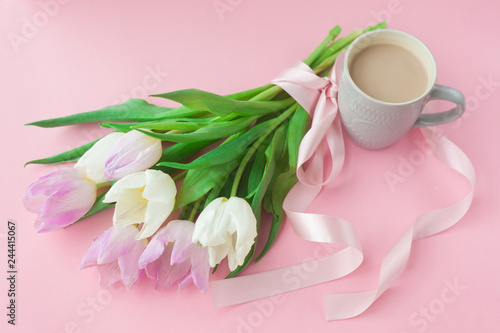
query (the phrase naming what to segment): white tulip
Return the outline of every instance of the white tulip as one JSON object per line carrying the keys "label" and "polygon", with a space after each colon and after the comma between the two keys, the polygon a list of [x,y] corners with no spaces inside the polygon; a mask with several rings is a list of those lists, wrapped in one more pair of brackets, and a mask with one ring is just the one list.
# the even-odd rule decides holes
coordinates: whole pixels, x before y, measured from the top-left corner
{"label": "white tulip", "polygon": [[255,216],[250,206],[245,199],[235,197],[228,198],[218,198],[209,203],[199,216],[196,222],[192,238],[193,242],[198,242],[203,246],[208,247],[209,261],[211,268],[220,263],[223,258],[228,257],[228,265],[231,271],[242,265],[254,242],[257,235],[257,224]]}
{"label": "white tulip", "polygon": [[114,225],[118,228],[123,228],[132,224],[144,223],[139,233],[137,234],[136,239],[143,239],[151,236],[157,231],[172,211],[175,203],[175,198],[177,191],[174,180],[168,175],[158,170],[148,170],[127,175],[119,180],[110,188],[103,201],[108,203],[112,202],[116,202],[113,220]]}

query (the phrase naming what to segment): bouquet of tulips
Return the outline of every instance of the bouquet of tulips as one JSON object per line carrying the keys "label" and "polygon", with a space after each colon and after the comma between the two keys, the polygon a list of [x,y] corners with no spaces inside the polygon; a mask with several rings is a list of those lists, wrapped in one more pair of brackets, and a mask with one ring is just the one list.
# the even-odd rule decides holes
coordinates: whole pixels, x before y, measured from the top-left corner
{"label": "bouquet of tulips", "polygon": [[[42,177],[27,188],[24,204],[28,210],[38,215],[35,225],[37,232],[55,231],[114,206],[113,226],[93,241],[81,262],[80,268],[97,266],[101,286],[105,288],[121,280],[129,288],[136,284],[144,274],[156,281],[155,287],[158,291],[177,282],[180,288],[193,283],[203,292],[207,292],[210,267],[216,268],[226,256],[231,278],[240,272],[252,261],[258,261],[271,247],[285,219],[285,213],[282,207],[284,198],[297,181],[296,175],[298,147],[309,126],[310,116],[300,105],[278,86],[269,84],[257,88],[225,96],[194,89],[189,89],[154,95],[180,103],[180,108],[159,107],[139,98],[98,110],[27,124],[42,127],[53,127],[95,122],[116,131],[93,142],[51,157],[31,161],[27,163],[50,164],[76,161],[74,167],[61,169]],[[355,31],[337,40],[341,30],[338,25],[331,30],[327,37],[304,62],[319,76],[328,76],[337,57],[353,40],[364,32],[385,27],[385,21],[377,26]],[[269,232],[264,235],[259,232],[263,210],[273,216]],[[267,237],[260,253],[255,253],[256,237]],[[176,219],[170,217],[175,210]]]}

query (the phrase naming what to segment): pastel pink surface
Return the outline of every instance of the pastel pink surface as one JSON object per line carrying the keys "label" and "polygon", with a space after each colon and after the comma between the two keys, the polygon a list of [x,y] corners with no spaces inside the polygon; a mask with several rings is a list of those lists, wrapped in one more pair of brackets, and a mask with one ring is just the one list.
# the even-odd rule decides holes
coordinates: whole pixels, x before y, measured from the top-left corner
{"label": "pastel pink surface", "polygon": [[[227,0],[159,2],[69,2],[57,5],[51,0],[17,2],[8,0],[0,1],[0,19],[2,23],[0,82],[2,93],[0,108],[3,114],[2,151],[4,158],[0,239],[2,251],[6,251],[7,219],[17,221],[18,294],[16,327],[9,326],[3,313],[0,331],[41,332],[173,331],[244,332],[301,331],[324,332],[496,332],[500,326],[497,314],[500,303],[498,254],[500,236],[498,195],[500,158],[497,151],[500,96],[500,47],[495,37],[500,29],[500,5],[493,1],[472,2],[391,0],[363,1],[231,1]],[[436,58],[439,83],[461,89],[468,101],[467,114],[458,122],[440,127],[445,135],[465,151],[477,170],[476,196],[468,214],[457,225],[443,233],[415,243],[407,268],[398,281],[360,317],[337,322],[325,322],[323,294],[374,289],[385,252],[419,213],[459,200],[468,189],[465,180],[429,156],[405,173],[402,164],[409,163],[422,137],[414,130],[393,146],[381,151],[365,151],[346,140],[346,163],[339,179],[323,191],[308,211],[338,215],[357,225],[366,259],[358,271],[340,280],[290,293],[277,299],[212,310],[209,295],[202,295],[194,285],[179,292],[175,288],[155,293],[152,280],[145,278],[129,292],[119,285],[106,292],[99,289],[96,269],[78,270],[78,264],[93,239],[111,226],[111,210],[55,233],[36,234],[33,227],[35,216],[24,209],[21,202],[26,187],[43,175],[56,170],[59,166],[22,166],[28,160],[48,156],[91,141],[109,132],[93,125],[51,129],[22,126],[31,121],[96,109],[128,98],[192,87],[224,94],[262,85],[308,54],[336,23],[342,26],[344,34],[384,18],[390,27],[411,33],[426,43]],[[248,268],[248,274],[299,262],[317,254],[317,245],[298,240],[286,224],[274,247],[262,261]],[[0,279],[1,304],[8,302],[6,278]],[[389,172],[404,176],[391,187],[386,178]],[[221,270],[210,279],[221,279],[227,271]],[[14,33],[24,39],[13,47]],[[6,272],[6,252],[0,270]]]}

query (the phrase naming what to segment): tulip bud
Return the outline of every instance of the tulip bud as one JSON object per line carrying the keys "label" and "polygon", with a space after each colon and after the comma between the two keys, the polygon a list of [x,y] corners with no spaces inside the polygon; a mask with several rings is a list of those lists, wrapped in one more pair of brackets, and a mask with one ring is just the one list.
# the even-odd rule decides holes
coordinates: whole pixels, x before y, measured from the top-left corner
{"label": "tulip bud", "polygon": [[34,226],[38,232],[54,231],[67,226],[75,222],[87,213],[95,202],[97,189],[95,183],[90,180],[79,170],[71,168],[56,171],[40,178],[38,181],[30,185],[23,200],[24,205],[28,211],[39,214]]}
{"label": "tulip bud", "polygon": [[196,285],[202,293],[206,293],[208,289],[208,283],[210,267],[208,261],[208,256],[207,249],[199,246],[191,241],[193,231],[195,226],[193,222],[184,220],[175,220],[170,222],[156,233],[148,244],[139,261],[139,267],[146,269],[147,275],[155,280],[155,289],[160,290],[167,288],[174,283],[178,283],[180,289],[192,283]]}
{"label": "tulip bud", "polygon": [[246,257],[255,241],[257,234],[256,219],[250,206],[245,199],[235,197],[229,199],[223,198],[218,198],[209,203],[201,213],[196,222],[192,240],[199,243],[204,246],[208,247],[209,261],[211,268],[220,263],[223,258],[228,257],[228,264],[231,271],[243,264]]}
{"label": "tulip bud", "polygon": [[115,183],[107,193],[103,201],[108,203],[112,202],[116,202],[115,210],[113,218],[113,222],[116,227],[121,228],[134,224],[144,223],[140,231],[137,235],[137,239],[143,239],[151,236],[156,232],[173,210],[177,191],[174,180],[168,175],[158,170],[147,170],[142,172],[137,172],[126,176]]}
{"label": "tulip bud", "polygon": [[143,269],[139,268],[138,263],[140,257],[145,247],[144,242],[135,239],[138,232],[137,228],[133,226],[129,226],[125,228],[118,228],[112,227],[95,239],[93,241],[90,247],[82,259],[80,265],[80,269],[96,266],[99,274],[101,288],[107,288],[117,282],[122,281],[128,289],[132,288],[140,279],[144,273]]}
{"label": "tulip bud", "polygon": [[134,172],[143,171],[148,169],[156,164],[162,155],[162,149],[161,140],[154,138],[133,129],[118,139],[109,152],[106,159],[104,175],[107,181],[116,180]]}
{"label": "tulip bud", "polygon": [[117,132],[113,132],[103,137],[97,142],[83,155],[80,158],[77,162],[74,167],[79,170],[85,173],[88,178],[89,178],[97,184],[102,183],[107,181],[104,175],[106,159],[113,146],[119,139],[125,135],[125,133]]}

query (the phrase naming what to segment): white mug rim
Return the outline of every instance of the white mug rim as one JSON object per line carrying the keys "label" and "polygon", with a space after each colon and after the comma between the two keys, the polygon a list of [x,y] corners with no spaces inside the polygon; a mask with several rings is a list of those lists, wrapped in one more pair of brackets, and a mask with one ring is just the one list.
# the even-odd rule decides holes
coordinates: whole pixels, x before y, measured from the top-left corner
{"label": "white mug rim", "polygon": [[[403,31],[391,29],[382,29],[378,30],[374,30],[361,35],[353,41],[347,50],[343,60],[343,69],[349,81],[349,84],[353,86],[356,91],[364,97],[373,102],[382,105],[401,106],[414,103],[428,96],[435,84],[437,73],[437,68],[435,60],[430,50],[424,43],[414,36]],[[411,100],[403,102],[388,102],[377,99],[370,96],[360,89],[354,82],[348,70],[348,65],[349,55],[359,42],[374,35],[382,34],[386,33],[395,34],[400,34],[415,41],[427,54],[431,60],[431,68],[430,68],[432,75],[429,86],[427,87],[426,91],[417,97]]]}

